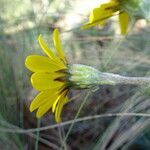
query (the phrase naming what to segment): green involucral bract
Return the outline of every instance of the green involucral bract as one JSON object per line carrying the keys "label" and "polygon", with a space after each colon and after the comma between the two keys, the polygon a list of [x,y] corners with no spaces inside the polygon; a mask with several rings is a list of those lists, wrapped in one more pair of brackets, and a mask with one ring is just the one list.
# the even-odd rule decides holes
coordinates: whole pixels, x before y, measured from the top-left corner
{"label": "green involucral bract", "polygon": [[129,14],[131,16],[136,18],[137,19],[143,19],[150,20],[150,0],[119,0],[121,5],[120,6],[122,9],[123,10]]}
{"label": "green involucral bract", "polygon": [[106,84],[115,84],[115,82],[109,79],[106,74],[99,71],[92,67],[84,65],[78,64],[74,64],[69,66],[69,79],[71,86],[78,89],[89,88],[99,85]]}

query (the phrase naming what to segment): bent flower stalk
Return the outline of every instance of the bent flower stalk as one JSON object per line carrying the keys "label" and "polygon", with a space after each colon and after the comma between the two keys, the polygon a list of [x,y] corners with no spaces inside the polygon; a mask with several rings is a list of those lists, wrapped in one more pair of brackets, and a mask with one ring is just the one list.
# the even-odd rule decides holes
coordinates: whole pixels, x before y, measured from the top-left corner
{"label": "bent flower stalk", "polygon": [[27,56],[25,63],[26,67],[33,72],[31,79],[31,83],[34,88],[40,92],[34,99],[31,103],[30,107],[30,111],[32,112],[37,109],[36,116],[38,119],[51,110],[55,114],[55,118],[56,122],[61,122],[61,113],[64,105],[69,102],[67,95],[70,88],[81,89],[85,89],[94,87],[98,85],[107,84],[113,85],[121,83],[124,84],[145,84],[150,83],[150,79],[148,78],[124,77],[116,74],[108,73],[104,73],[99,71],[92,67],[84,65],[78,64],[69,64],[65,56],[62,48],[58,29],[55,29],[53,33],[53,38],[55,50],[55,53],[49,48],[43,39],[41,34],[38,39],[41,48],[47,56],[33,55]]}
{"label": "bent flower stalk", "polygon": [[89,22],[82,26],[83,29],[86,29],[97,25],[104,26],[107,20],[113,16],[117,14],[119,17],[119,24],[121,32],[121,34],[125,35],[127,33],[129,24],[131,20],[142,19],[150,20],[150,0],[111,0],[107,3],[105,3],[101,5],[96,8],[94,8],[90,14],[89,18]]}

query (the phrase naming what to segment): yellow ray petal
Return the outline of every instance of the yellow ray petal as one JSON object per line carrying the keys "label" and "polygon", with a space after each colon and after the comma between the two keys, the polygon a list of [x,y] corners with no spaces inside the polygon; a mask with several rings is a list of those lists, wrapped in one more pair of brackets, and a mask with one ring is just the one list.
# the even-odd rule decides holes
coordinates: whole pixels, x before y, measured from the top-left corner
{"label": "yellow ray petal", "polygon": [[104,26],[108,18],[113,17],[111,16],[107,16],[107,17],[99,19],[100,20],[96,20],[90,23],[88,23],[82,26],[81,29],[86,29],[97,25]]}
{"label": "yellow ray petal", "polygon": [[49,73],[34,73],[31,77],[31,82],[33,87],[37,90],[41,91],[46,90],[50,90],[55,88],[59,88],[60,86],[60,88],[64,86],[65,84],[65,83],[57,81],[55,81],[55,78],[57,78],[63,75],[54,73],[53,74]]}
{"label": "yellow ray petal", "polygon": [[47,55],[48,57],[52,59],[55,63],[57,63],[62,66],[63,65],[64,67],[64,64],[60,58],[55,55],[54,54],[50,48],[49,48],[44,40],[41,35],[38,37],[38,39],[39,43],[42,49]]}
{"label": "yellow ray petal", "polygon": [[54,98],[54,96],[58,94],[59,89],[51,89],[53,90],[48,90],[40,92],[34,99],[31,103],[30,106],[30,112],[34,111],[36,109],[47,102],[50,98]]}
{"label": "yellow ray petal", "polygon": [[124,12],[122,13],[120,13],[119,16],[119,22],[121,33],[121,34],[125,35],[127,32],[130,18],[128,14]]}
{"label": "yellow ray petal", "polygon": [[39,35],[38,40],[40,45],[42,49],[45,53],[47,55],[52,59],[56,58],[55,57],[55,56],[51,49],[49,48],[44,40],[41,35]]}
{"label": "yellow ray petal", "polygon": [[97,25],[99,25],[103,26],[105,24],[106,20],[112,16],[113,16],[113,14],[119,10],[119,3],[116,1],[111,1],[111,2],[104,4],[103,4],[98,7],[94,9],[93,10],[90,15],[89,20],[89,22],[81,27],[84,29]]}
{"label": "yellow ray petal", "polygon": [[65,69],[67,68],[63,65],[58,65],[58,63],[56,63],[49,59],[48,57],[36,55],[31,55],[27,57],[25,61],[25,64],[27,68],[33,72],[53,72],[57,71],[61,69]]}
{"label": "yellow ray petal", "polygon": [[62,97],[59,101],[57,107],[56,108],[55,115],[55,119],[57,123],[61,122],[61,114],[64,104],[66,104],[66,101],[68,101],[68,98],[66,97]]}
{"label": "yellow ray petal", "polygon": [[52,109],[53,114],[54,113],[59,100],[60,100],[61,96],[61,94],[55,101],[53,104]]}
{"label": "yellow ray petal", "polygon": [[59,35],[59,30],[57,29],[55,29],[53,33],[53,38],[55,49],[57,50],[57,54],[59,58],[60,58],[65,62],[66,61],[64,53],[62,48],[61,41]]}
{"label": "yellow ray petal", "polygon": [[58,103],[60,99],[66,95],[68,91],[68,89],[65,90],[65,91],[61,93],[61,94],[58,98],[58,100],[57,98],[52,107],[52,112],[54,113],[56,109]]}
{"label": "yellow ray petal", "polygon": [[59,95],[58,94],[54,94],[56,95],[52,95],[54,96],[49,98],[48,97],[47,102],[40,106],[36,114],[36,117],[39,118],[43,116],[46,112],[50,110],[54,102],[57,98]]}

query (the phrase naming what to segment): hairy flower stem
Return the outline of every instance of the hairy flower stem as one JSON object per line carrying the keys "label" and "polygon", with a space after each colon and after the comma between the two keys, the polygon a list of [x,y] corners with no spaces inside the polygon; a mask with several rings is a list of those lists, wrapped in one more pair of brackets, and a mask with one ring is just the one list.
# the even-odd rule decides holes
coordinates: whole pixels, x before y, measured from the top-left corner
{"label": "hairy flower stem", "polygon": [[117,74],[109,73],[101,73],[99,74],[100,80],[100,84],[101,82],[101,80],[108,81],[108,84],[115,84],[113,85],[120,84],[125,84],[140,85],[146,85],[150,84],[150,77],[130,77],[122,76]]}
{"label": "hairy flower stem", "polygon": [[122,76],[118,74],[109,73],[103,72],[101,72],[94,68],[89,66],[78,64],[74,64],[69,67],[69,73],[70,75],[69,80],[72,87],[81,89],[84,88],[90,88],[98,85],[102,85],[106,84],[109,85],[124,84],[141,85],[150,85],[150,77],[130,77]]}

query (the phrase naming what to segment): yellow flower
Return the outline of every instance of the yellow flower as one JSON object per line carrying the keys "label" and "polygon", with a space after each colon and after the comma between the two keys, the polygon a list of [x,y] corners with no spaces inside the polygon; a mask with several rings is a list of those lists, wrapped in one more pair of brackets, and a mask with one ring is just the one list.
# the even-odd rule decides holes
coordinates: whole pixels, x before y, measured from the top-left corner
{"label": "yellow flower", "polygon": [[33,72],[32,76],[31,77],[31,83],[34,88],[40,92],[34,99],[31,103],[30,107],[30,111],[32,112],[37,109],[36,116],[38,118],[42,117],[45,114],[51,109],[54,114],[55,112],[55,118],[56,122],[60,122],[61,120],[61,114],[63,107],[69,100],[67,96],[68,92],[70,88],[81,89],[85,89],[89,88],[94,87],[100,84],[113,84],[113,82],[108,79],[108,80],[102,76],[104,75],[94,68],[89,66],[78,64],[68,64],[63,51],[62,49],[61,42],[59,37],[59,33],[58,29],[55,29],[53,33],[53,37],[54,45],[56,52],[55,54],[47,45],[40,34],[38,40],[41,47],[47,56],[33,55],[27,56],[25,63],[26,67]]}
{"label": "yellow flower", "polygon": [[56,52],[56,54],[49,48],[43,39],[41,35],[39,36],[38,40],[40,45],[42,49],[46,54],[48,56],[32,55],[28,56],[25,61],[25,64],[27,68],[33,72],[32,76],[31,77],[31,82],[33,87],[40,92],[34,99],[31,103],[30,107],[30,111],[32,112],[37,109],[36,116],[38,118],[42,117],[43,115],[51,109],[54,114],[55,112],[55,118],[56,122],[60,122],[61,120],[60,116],[63,108],[64,104],[68,102],[67,94],[69,89],[69,87],[68,83],[66,79],[68,74],[64,72],[68,69],[68,66],[67,61],[64,54],[64,53],[62,49],[61,42],[59,37],[59,33],[58,29],[55,29],[53,33],[53,39]]}
{"label": "yellow flower", "polygon": [[55,114],[55,118],[56,122],[60,122],[61,120],[61,114],[63,107],[69,100],[67,96],[68,93],[70,88],[79,89],[87,89],[95,87],[99,85],[107,84],[113,85],[119,82],[119,76],[114,76],[113,74],[109,73],[103,73],[92,67],[80,64],[68,64],[64,54],[59,36],[59,32],[56,28],[53,33],[53,37],[54,45],[56,52],[54,53],[47,45],[40,34],[38,40],[41,47],[47,56],[33,55],[27,56],[25,63],[26,67],[33,72],[32,76],[31,77],[31,83],[34,88],[40,92],[34,99],[31,103],[30,107],[30,111],[32,112],[37,109],[36,116],[38,119],[51,110]]}
{"label": "yellow flower", "polygon": [[110,0],[110,2],[103,4],[96,8],[92,10],[92,11],[89,18],[89,22],[81,27],[84,29],[89,28],[94,26],[99,25],[103,26],[107,20],[108,19],[113,16],[117,13],[118,13],[119,17],[119,22],[121,33],[122,34],[126,34],[127,32],[128,27],[130,18],[128,13],[123,10],[121,4],[122,4],[121,1],[123,0]]}

